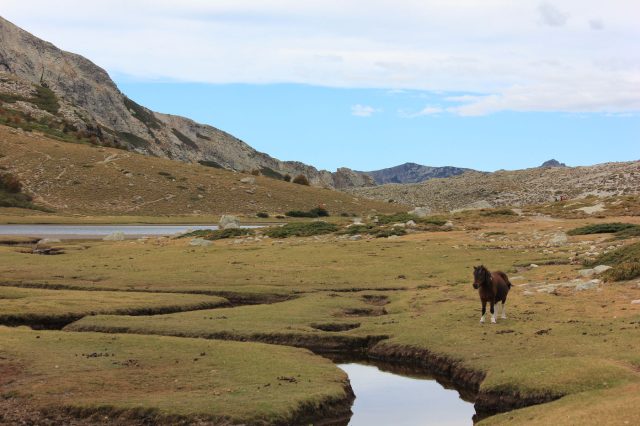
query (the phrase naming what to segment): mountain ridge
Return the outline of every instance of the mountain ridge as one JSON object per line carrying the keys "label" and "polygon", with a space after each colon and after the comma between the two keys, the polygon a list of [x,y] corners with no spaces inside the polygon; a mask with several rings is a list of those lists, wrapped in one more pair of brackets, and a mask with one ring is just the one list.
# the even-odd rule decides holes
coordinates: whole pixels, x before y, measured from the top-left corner
{"label": "mountain ridge", "polygon": [[372,171],[358,172],[371,176],[378,185],[393,183],[401,184],[410,183],[418,183],[435,178],[446,178],[459,175],[466,172],[476,170],[451,166],[445,166],[441,167],[427,166],[411,162],[407,162],[396,166]]}
{"label": "mountain ridge", "polygon": [[[215,127],[199,123],[189,118],[156,112],[136,103],[121,92],[105,70],[81,55],[64,51],[52,44],[35,36],[0,17],[0,101],[5,117],[0,123],[29,129],[48,130],[56,137],[121,148],[148,155],[246,172],[256,172],[278,178],[304,174],[313,186],[336,188],[344,186],[370,186],[376,184],[369,176],[356,173],[345,167],[331,173],[297,161],[282,161],[256,150],[241,140]],[[47,99],[46,104],[35,101],[41,95]]]}

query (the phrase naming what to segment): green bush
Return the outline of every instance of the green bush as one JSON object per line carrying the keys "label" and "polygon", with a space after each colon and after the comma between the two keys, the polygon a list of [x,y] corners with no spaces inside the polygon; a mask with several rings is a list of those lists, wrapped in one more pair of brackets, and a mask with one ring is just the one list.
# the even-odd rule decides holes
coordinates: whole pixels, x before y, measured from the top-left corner
{"label": "green bush", "polygon": [[309,186],[310,184],[308,178],[302,174],[299,174],[301,175],[297,175],[293,180],[293,183],[303,185]]}
{"label": "green bush", "polygon": [[316,221],[318,222],[298,223],[290,223],[280,227],[272,227],[267,229],[264,234],[272,238],[285,238],[293,236],[304,237],[332,233],[338,230],[337,226],[328,222]]}
{"label": "green bush", "polygon": [[388,228],[380,229],[376,232],[373,235],[377,238],[384,238],[392,236],[402,236],[407,234],[405,233],[407,233],[405,229],[400,227],[394,227],[392,228]]}
{"label": "green bush", "polygon": [[566,233],[572,235],[584,235],[606,233],[616,233],[630,229],[636,228],[640,230],[640,226],[634,224],[626,223],[620,223],[618,222],[614,223],[610,223],[594,224],[572,229]]}
{"label": "green bush", "polygon": [[591,266],[603,264],[615,267],[617,265],[628,262],[640,262],[640,242],[621,247],[608,253],[605,253],[597,257],[594,261],[585,263],[587,266]]}
{"label": "green bush", "polygon": [[623,262],[615,266],[611,269],[605,272],[603,276],[606,281],[623,281],[630,280],[636,278],[640,276],[640,261],[630,261],[626,262]]}
{"label": "green bush", "polygon": [[319,217],[329,217],[329,212],[325,208],[321,207],[317,207],[307,211],[293,210],[285,213],[286,216],[293,217],[318,218]]}
{"label": "green bush", "polygon": [[207,240],[215,240],[232,238],[241,236],[254,235],[255,231],[253,229],[243,228],[230,228],[228,229],[212,230],[208,229],[204,230],[198,230],[188,233],[182,235],[178,238],[203,238]]}
{"label": "green bush", "polygon": [[265,212],[259,212],[255,215],[259,218],[269,218],[269,214]]}
{"label": "green bush", "polygon": [[391,215],[382,215],[378,216],[378,224],[400,223],[404,223],[410,220],[412,220],[417,223],[421,219],[414,215],[407,213],[398,213]]}

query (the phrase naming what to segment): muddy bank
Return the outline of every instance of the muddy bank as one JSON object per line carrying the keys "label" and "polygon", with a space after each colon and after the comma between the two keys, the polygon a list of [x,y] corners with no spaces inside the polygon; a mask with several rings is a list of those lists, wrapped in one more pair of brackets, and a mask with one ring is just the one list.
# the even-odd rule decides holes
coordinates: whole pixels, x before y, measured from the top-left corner
{"label": "muddy bank", "polygon": [[424,371],[448,379],[463,395],[475,395],[476,420],[495,414],[529,406],[550,402],[563,396],[561,395],[548,394],[528,395],[523,395],[518,392],[505,392],[483,391],[479,389],[486,375],[484,372],[471,369],[465,366],[462,361],[443,355],[433,353],[425,349],[396,345],[388,345],[383,342],[372,347],[366,354],[370,359],[383,361],[392,364],[409,366],[413,368],[419,368]]}
{"label": "muddy bank", "polygon": [[37,289],[50,290],[69,290],[92,291],[129,292],[142,293],[183,294],[205,295],[222,297],[228,300],[231,307],[245,305],[271,304],[293,299],[299,296],[291,294],[263,293],[239,292],[222,290],[218,291],[212,290],[182,290],[184,291],[172,290],[128,289],[104,286],[102,287],[93,287],[84,285],[62,284],[55,284],[32,282],[12,282],[7,281],[0,282],[0,286]]}
{"label": "muddy bank", "polygon": [[86,316],[97,315],[114,315],[145,316],[165,314],[229,307],[232,305],[227,301],[219,301],[217,302],[203,302],[192,305],[184,305],[170,306],[121,309],[62,315],[40,315],[36,314],[14,315],[8,315],[0,314],[0,325],[15,327],[16,326],[28,326],[35,330],[59,330],[72,323]]}
{"label": "muddy bank", "polygon": [[[23,424],[38,426],[67,425],[72,426],[112,425],[116,424],[122,426],[174,425],[215,426],[237,424],[263,426],[267,424],[281,426],[296,424],[337,425],[346,425],[351,415],[351,409],[355,396],[348,382],[344,384],[344,396],[340,398],[336,397],[328,397],[318,403],[302,403],[292,412],[282,416],[274,421],[257,418],[251,419],[233,419],[226,417],[215,417],[198,415],[182,416],[164,414],[155,409],[120,409],[109,406],[83,407],[38,407],[23,398],[16,396],[11,396],[0,398],[0,424],[4,425]],[[326,421],[318,419],[336,419]]]}

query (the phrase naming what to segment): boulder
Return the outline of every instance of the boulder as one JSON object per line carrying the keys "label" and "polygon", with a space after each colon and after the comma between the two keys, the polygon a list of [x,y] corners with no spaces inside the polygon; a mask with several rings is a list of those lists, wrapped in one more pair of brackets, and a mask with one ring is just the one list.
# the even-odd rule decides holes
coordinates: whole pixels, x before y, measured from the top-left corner
{"label": "boulder", "polygon": [[40,245],[43,245],[57,243],[61,243],[61,241],[60,239],[52,238],[45,238],[38,241],[39,246]]}
{"label": "boulder", "polygon": [[442,226],[446,229],[453,229],[454,225],[453,225],[452,221],[448,221]]}
{"label": "boulder", "polygon": [[636,299],[638,300],[633,300],[632,299],[631,304],[640,304],[640,299]]}
{"label": "boulder", "polygon": [[575,289],[577,290],[575,291],[581,291],[594,289],[599,287],[600,281],[601,280],[595,279],[577,285]]}
{"label": "boulder", "polygon": [[125,236],[124,232],[118,231],[119,232],[115,232],[108,235],[103,238],[104,241],[121,241],[125,240]]}
{"label": "boulder", "polygon": [[593,269],[596,274],[600,274],[610,269],[612,269],[612,267],[607,265],[599,265],[593,268]]}
{"label": "boulder", "polygon": [[190,246],[194,246],[207,247],[212,245],[212,241],[206,240],[202,238],[195,238],[191,240],[189,244]]}
{"label": "boulder", "polygon": [[223,215],[219,221],[219,225],[220,229],[227,229],[238,228],[240,227],[238,219],[234,216],[230,215]]}
{"label": "boulder", "polygon": [[559,232],[552,236],[550,240],[549,239],[549,244],[556,246],[564,245],[568,242],[568,238],[567,234],[563,232]]}
{"label": "boulder", "polygon": [[254,185],[256,181],[255,177],[245,177],[241,179],[240,180],[241,183],[250,184]]}
{"label": "boulder", "polygon": [[356,235],[351,236],[350,235],[349,240],[354,241],[358,241],[362,239],[362,236],[360,234],[356,234]]}
{"label": "boulder", "polygon": [[428,207],[423,207],[416,207],[412,210],[408,212],[408,213],[418,217],[421,218],[428,216],[431,212],[431,209]]}
{"label": "boulder", "polygon": [[595,274],[596,273],[594,269],[583,269],[579,271],[579,274],[584,277],[589,277]]}
{"label": "boulder", "polygon": [[405,227],[410,228],[415,228],[416,226],[416,222],[412,220],[410,220],[405,223]]}

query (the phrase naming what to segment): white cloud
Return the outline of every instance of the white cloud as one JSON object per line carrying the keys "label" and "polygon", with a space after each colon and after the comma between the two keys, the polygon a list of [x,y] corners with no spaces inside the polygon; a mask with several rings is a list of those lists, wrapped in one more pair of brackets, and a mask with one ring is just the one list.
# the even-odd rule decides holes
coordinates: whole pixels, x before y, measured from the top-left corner
{"label": "white cloud", "polygon": [[377,109],[371,106],[365,105],[357,104],[352,106],[351,107],[351,114],[355,116],[362,117],[369,117],[373,115],[373,114],[382,111],[379,109]]}
{"label": "white cloud", "polygon": [[[455,113],[487,113],[504,110],[531,111],[608,112],[613,113],[638,111],[640,78],[640,28],[637,24],[640,2],[627,0],[556,0],[541,4],[539,0],[455,0],[349,0],[215,0],[117,0],[92,2],[90,10],[81,0],[2,0],[2,16],[64,49],[80,53],[112,72],[142,80],[150,79],[216,83],[296,83],[340,87],[399,89],[483,94],[453,107]],[[592,31],[605,25],[608,31]]]}
{"label": "white cloud", "polygon": [[541,21],[545,25],[555,27],[564,26],[568,18],[568,15],[562,12],[558,8],[546,2],[542,3],[538,6],[538,11],[540,15]]}
{"label": "white cloud", "polygon": [[422,109],[416,112],[412,112],[404,110],[399,110],[398,113],[401,117],[406,118],[414,118],[424,116],[437,115],[446,111],[439,106],[427,106]]}

